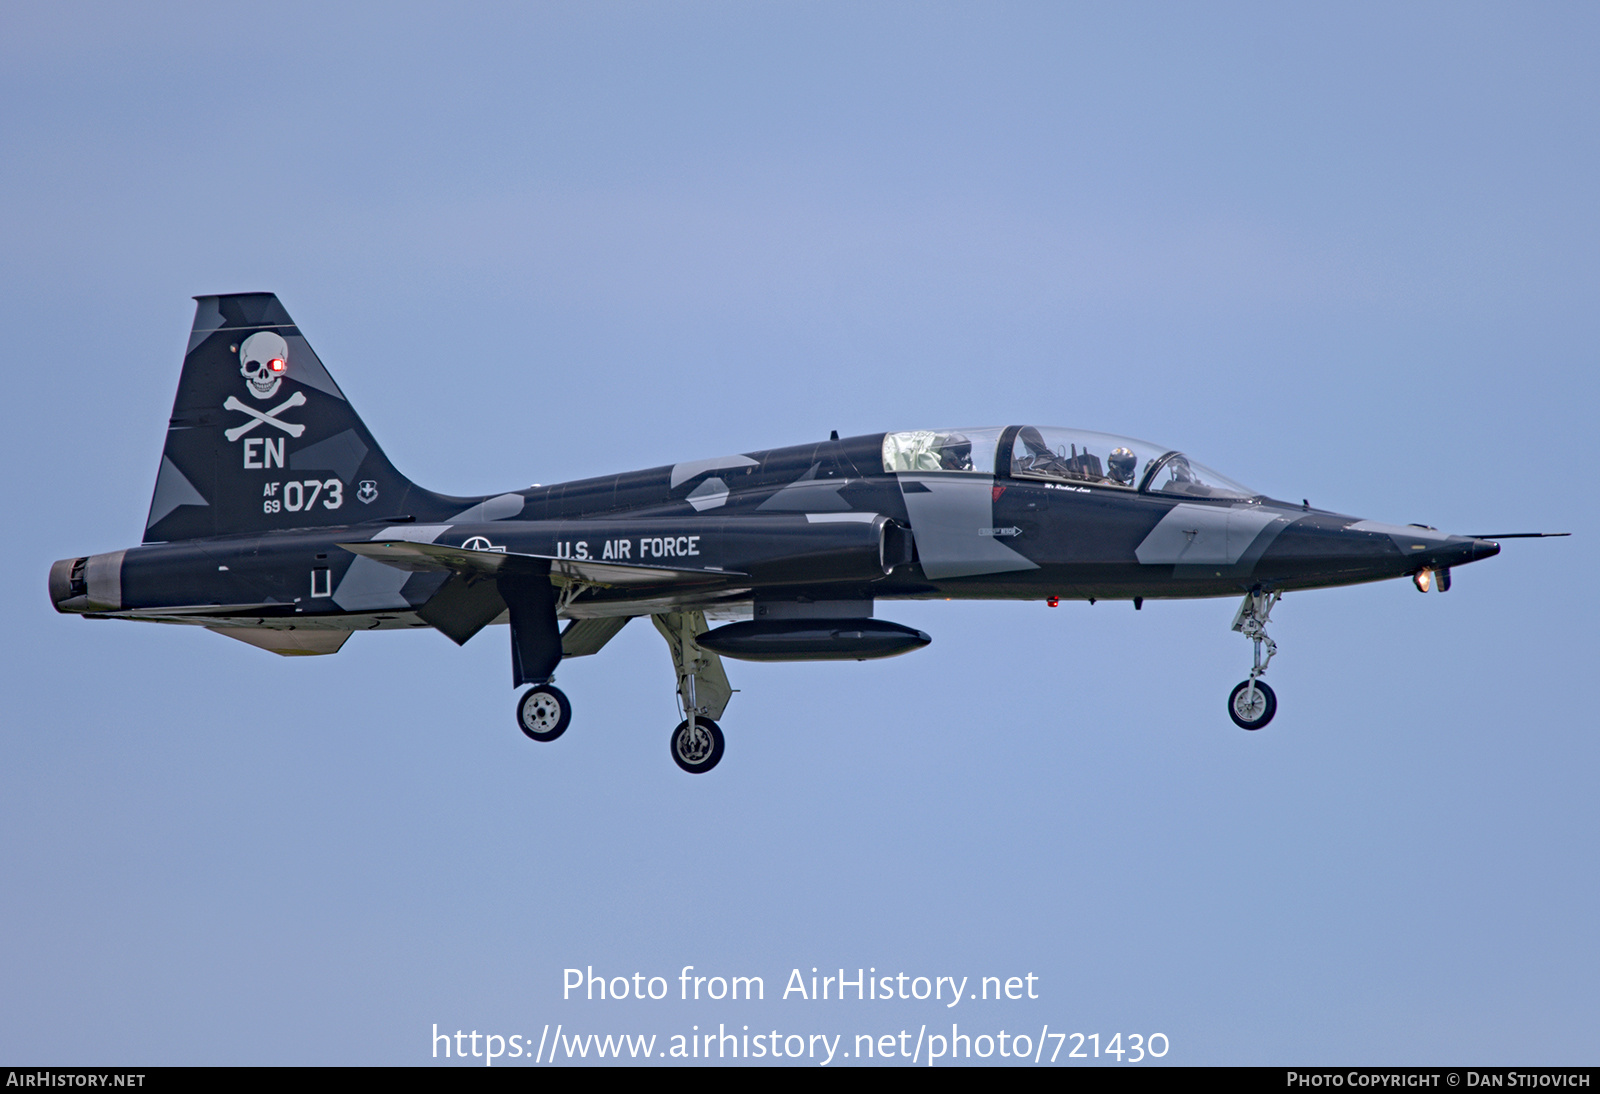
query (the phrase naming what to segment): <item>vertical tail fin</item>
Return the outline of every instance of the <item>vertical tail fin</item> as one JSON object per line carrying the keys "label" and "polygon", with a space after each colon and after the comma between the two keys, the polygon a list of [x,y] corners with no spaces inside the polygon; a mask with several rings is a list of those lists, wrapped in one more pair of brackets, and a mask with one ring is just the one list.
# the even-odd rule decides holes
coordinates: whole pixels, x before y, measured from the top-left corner
{"label": "vertical tail fin", "polygon": [[197,297],[197,309],[174,404],[144,538],[148,542],[350,523],[409,514],[426,519],[437,509],[450,507],[447,500],[415,486],[394,468],[274,294],[256,293]]}

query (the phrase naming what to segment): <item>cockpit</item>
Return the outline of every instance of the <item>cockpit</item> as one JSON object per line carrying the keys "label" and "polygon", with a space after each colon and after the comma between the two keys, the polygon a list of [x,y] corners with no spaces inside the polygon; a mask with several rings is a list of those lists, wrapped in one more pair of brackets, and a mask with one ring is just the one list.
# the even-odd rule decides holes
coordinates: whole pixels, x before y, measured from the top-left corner
{"label": "cockpit", "polygon": [[1194,462],[1182,453],[1132,438],[1079,430],[1027,425],[995,428],[909,431],[885,434],[883,445],[884,472],[948,472],[992,475],[1005,478],[1193,497],[1242,500],[1261,496],[1257,492]]}

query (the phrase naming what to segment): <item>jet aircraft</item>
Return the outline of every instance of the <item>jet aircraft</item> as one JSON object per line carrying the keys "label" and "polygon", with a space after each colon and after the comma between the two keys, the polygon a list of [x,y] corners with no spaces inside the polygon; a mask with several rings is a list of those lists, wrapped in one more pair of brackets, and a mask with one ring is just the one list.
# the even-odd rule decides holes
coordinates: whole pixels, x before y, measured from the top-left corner
{"label": "jet aircraft", "polygon": [[1273,720],[1278,700],[1261,677],[1277,649],[1265,627],[1284,592],[1409,577],[1421,591],[1450,589],[1452,568],[1499,553],[1494,539],[1370,521],[1265,497],[1167,447],[1127,437],[1033,424],[878,433],[736,454],[479,497],[451,497],[420,488],[397,471],[273,293],[200,296],[141,545],[54,563],[49,574],[50,597],[60,613],[200,626],[281,655],[335,654],[354,631],[433,627],[460,645],[490,624],[508,623],[519,728],[534,741],[552,742],[568,729],[572,705],[551,680],[562,659],[596,654],[633,618],[648,617],[664,638],[676,670],[682,721],[669,736],[672,759],[688,773],[710,771],[725,751],[720,720],[732,694],[722,661],[864,660],[907,653],[930,643],[927,633],[875,617],[878,604],[903,599],[1112,600],[1241,597],[1232,628],[1253,643],[1253,667],[1226,702],[1233,723],[1254,731]]}

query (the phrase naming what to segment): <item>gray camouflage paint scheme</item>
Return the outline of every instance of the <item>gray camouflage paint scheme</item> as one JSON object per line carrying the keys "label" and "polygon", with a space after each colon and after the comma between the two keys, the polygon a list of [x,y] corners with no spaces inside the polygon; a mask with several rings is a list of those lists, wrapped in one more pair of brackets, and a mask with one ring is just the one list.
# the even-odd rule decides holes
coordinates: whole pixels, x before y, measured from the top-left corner
{"label": "gray camouflage paint scheme", "polygon": [[[1498,552],[1493,542],[1367,521],[1269,499],[1181,499],[1146,491],[1054,483],[1012,476],[1006,456],[1017,426],[1003,433],[995,466],[963,472],[884,472],[882,433],[705,459],[478,498],[447,497],[418,487],[396,471],[276,298],[271,293],[200,297],[141,546],[56,563],[50,577],[52,600],[62,612],[203,626],[283,655],[333,653],[354,630],[433,626],[460,643],[512,615],[530,581],[550,583],[538,626],[523,624],[523,652],[552,643],[556,617],[572,621],[548,658],[594,654],[631,616],[654,615],[682,671],[682,623],[698,635],[712,618],[800,618],[815,604],[835,604],[840,618],[870,616],[876,601],[925,598],[1130,599],[1240,596],[1375,581],[1463,564]],[[275,331],[289,348],[280,390],[257,406],[237,404],[245,388],[237,349],[251,333]],[[726,679],[714,653],[696,650],[723,683],[712,717],[726,704]],[[491,550],[464,550],[474,538]]]}

